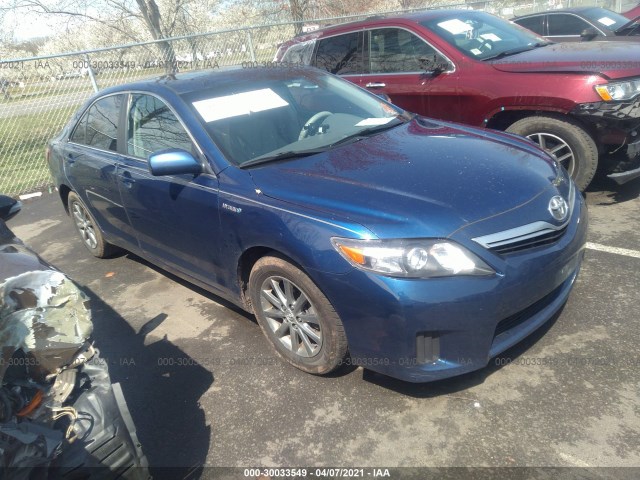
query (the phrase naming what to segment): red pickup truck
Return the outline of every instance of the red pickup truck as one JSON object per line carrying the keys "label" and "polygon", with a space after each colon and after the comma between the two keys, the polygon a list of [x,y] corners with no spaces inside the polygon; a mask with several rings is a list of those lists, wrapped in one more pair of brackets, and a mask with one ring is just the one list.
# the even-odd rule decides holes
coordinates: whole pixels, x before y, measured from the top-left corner
{"label": "red pickup truck", "polygon": [[274,60],[286,64],[306,64],[325,69],[377,94],[385,94],[398,106],[426,116],[511,132],[527,137],[554,156],[569,172],[582,190],[591,182],[600,160],[613,179],[620,184],[640,176],[640,43],[596,42],[555,44],[517,25],[484,12],[468,10],[432,10],[398,17],[376,18],[327,28],[301,35],[281,45]]}

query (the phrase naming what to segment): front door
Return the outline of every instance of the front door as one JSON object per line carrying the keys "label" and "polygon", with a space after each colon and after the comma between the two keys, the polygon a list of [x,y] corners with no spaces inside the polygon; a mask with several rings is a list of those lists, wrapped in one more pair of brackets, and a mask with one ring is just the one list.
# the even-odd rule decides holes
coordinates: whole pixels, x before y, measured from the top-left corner
{"label": "front door", "polygon": [[174,112],[160,98],[147,94],[131,94],[126,121],[126,153],[118,169],[119,182],[122,199],[131,224],[138,237],[139,244],[143,251],[152,257],[208,284],[216,283],[219,251],[218,179],[210,173],[158,176],[153,176],[148,169],[148,159],[151,154],[169,148],[177,148],[185,150],[200,158],[198,150],[187,131]]}
{"label": "front door", "polygon": [[[381,93],[388,95],[393,103],[409,111],[431,117],[453,121],[460,121],[460,99],[458,93],[458,77],[453,64],[434,48],[412,32],[402,28],[390,27],[369,30],[365,34],[365,58],[366,72],[361,79],[361,86],[376,94]],[[442,70],[433,70],[434,65],[441,66]]]}

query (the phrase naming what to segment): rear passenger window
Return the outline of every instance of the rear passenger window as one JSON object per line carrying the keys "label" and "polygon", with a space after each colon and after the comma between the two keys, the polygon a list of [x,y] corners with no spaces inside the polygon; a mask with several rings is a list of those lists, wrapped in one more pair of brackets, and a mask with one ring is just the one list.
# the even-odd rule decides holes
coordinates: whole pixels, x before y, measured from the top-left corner
{"label": "rear passenger window", "polygon": [[584,30],[590,27],[588,23],[581,19],[573,15],[561,14],[553,14],[548,16],[548,20],[549,36],[561,36],[574,35],[579,36],[582,32]]}
{"label": "rear passenger window", "polygon": [[362,69],[362,51],[360,43],[361,34],[356,32],[327,38],[319,41],[315,61],[315,66],[325,70],[333,74],[354,74],[361,73]]}
{"label": "rear passenger window", "polygon": [[424,70],[423,61],[433,59],[436,50],[412,33],[406,30],[397,28],[384,28],[370,31],[370,47],[369,56],[371,73],[386,73],[419,72]]}
{"label": "rear passenger window", "polygon": [[544,35],[543,23],[544,15],[540,15],[521,19],[516,19],[515,23],[540,35]]}
{"label": "rear passenger window", "polygon": [[122,95],[113,95],[99,100],[93,104],[78,123],[70,139],[72,142],[104,150],[117,151],[118,125],[119,114],[122,103]]}

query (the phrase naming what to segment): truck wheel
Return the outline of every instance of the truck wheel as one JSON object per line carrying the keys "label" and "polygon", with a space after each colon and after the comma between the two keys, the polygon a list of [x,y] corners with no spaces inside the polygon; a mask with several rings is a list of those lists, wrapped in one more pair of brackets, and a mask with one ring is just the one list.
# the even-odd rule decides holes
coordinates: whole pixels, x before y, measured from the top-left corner
{"label": "truck wheel", "polygon": [[278,354],[294,366],[308,373],[319,375],[327,374],[340,366],[347,353],[347,340],[341,320],[329,301],[306,274],[286,260],[275,256],[266,256],[257,261],[252,270],[249,281],[249,292],[253,309],[260,327]]}
{"label": "truck wheel", "polygon": [[550,116],[532,116],[521,119],[509,126],[506,131],[520,135],[530,139],[555,158],[568,172],[580,190],[584,190],[594,177],[598,163],[598,150],[594,141],[584,129],[569,119]]}

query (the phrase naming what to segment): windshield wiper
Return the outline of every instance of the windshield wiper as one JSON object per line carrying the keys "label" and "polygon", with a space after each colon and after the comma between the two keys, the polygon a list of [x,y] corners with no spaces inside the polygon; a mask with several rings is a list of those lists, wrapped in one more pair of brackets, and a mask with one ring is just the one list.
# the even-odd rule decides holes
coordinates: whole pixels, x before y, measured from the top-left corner
{"label": "windshield wiper", "polygon": [[534,44],[525,46],[526,47],[520,47],[509,50],[504,51],[498,54],[482,59],[483,61],[500,59],[504,57],[526,52],[534,49],[546,46],[551,44],[553,42],[539,42]]}
{"label": "windshield wiper", "polygon": [[372,126],[358,131],[343,138],[329,145],[331,147],[342,145],[351,141],[357,141],[375,134],[395,127],[401,124],[406,122],[408,120],[402,120],[397,117],[395,119],[388,123],[381,125]]}
{"label": "windshield wiper", "polygon": [[245,162],[239,165],[239,168],[244,168],[257,165],[274,161],[284,160],[297,158],[301,158],[326,151],[326,147],[324,148],[320,148],[305,150],[293,151],[287,151],[281,152],[271,155],[260,156]]}
{"label": "windshield wiper", "polygon": [[291,159],[300,158],[324,152],[336,146],[344,144],[350,141],[355,141],[372,135],[394,127],[401,123],[405,123],[406,120],[401,120],[397,117],[387,124],[372,126],[358,131],[333,143],[324,146],[319,148],[304,150],[292,151],[285,151],[274,154],[260,156],[240,164],[238,168],[245,168],[270,162]]}

